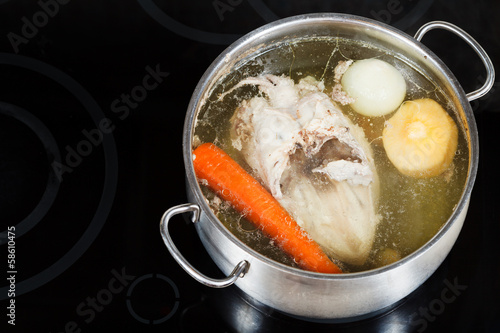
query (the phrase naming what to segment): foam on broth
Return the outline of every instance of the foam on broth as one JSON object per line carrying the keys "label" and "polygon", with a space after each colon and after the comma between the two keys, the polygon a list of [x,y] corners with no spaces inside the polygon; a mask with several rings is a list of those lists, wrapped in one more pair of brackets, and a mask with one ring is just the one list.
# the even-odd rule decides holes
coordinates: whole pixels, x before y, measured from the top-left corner
{"label": "foam on broth", "polygon": [[[386,50],[379,49],[371,45],[346,39],[326,38],[298,39],[292,43],[284,43],[259,54],[240,65],[216,83],[209,97],[202,107],[195,121],[193,147],[205,142],[213,142],[224,150],[251,174],[258,178],[243,160],[238,150],[233,147],[229,136],[230,118],[242,100],[249,99],[258,94],[258,89],[250,84],[235,90],[220,101],[217,97],[247,77],[263,74],[288,75],[296,82],[309,75],[325,82],[325,92],[329,94],[334,84],[334,69],[339,60],[358,60],[376,57],[393,65],[403,74],[407,85],[406,100],[430,98],[440,103],[454,119],[459,129],[458,147],[451,167],[440,176],[424,179],[418,179],[402,175],[387,158],[381,140],[384,123],[393,113],[380,117],[367,117],[359,115],[348,106],[337,105],[353,122],[361,126],[371,144],[380,181],[380,195],[378,213],[383,217],[377,228],[376,236],[369,259],[363,266],[345,266],[344,270],[354,272],[380,267],[395,259],[402,258],[418,249],[433,237],[449,218],[460,199],[466,182],[469,159],[469,151],[462,124],[458,119],[448,99],[436,85],[402,59]],[[217,217],[239,239],[259,253],[284,264],[297,267],[291,258],[274,245],[272,241],[226,203],[217,198],[208,188],[202,186],[203,193]]]}

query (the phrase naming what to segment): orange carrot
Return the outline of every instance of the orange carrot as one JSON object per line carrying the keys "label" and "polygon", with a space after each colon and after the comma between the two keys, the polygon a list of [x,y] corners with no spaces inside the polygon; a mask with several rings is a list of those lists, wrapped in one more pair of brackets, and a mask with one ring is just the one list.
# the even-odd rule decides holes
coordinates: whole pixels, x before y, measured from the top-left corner
{"label": "orange carrot", "polygon": [[193,163],[195,172],[199,180],[205,180],[209,187],[241,213],[250,221],[259,227],[287,253],[293,257],[300,267],[308,270],[325,273],[342,273],[341,269],[331,261],[321,249],[296,222],[270,193],[256,180],[222,150],[213,144],[206,142],[193,151]]}

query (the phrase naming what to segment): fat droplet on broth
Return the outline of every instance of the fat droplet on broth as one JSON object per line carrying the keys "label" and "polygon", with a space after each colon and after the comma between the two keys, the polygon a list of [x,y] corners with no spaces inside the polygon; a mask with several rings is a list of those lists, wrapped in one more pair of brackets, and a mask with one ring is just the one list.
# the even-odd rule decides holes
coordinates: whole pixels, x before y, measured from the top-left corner
{"label": "fat droplet on broth", "polygon": [[[351,59],[355,60],[376,57],[393,65],[401,71],[409,87],[406,99],[415,99],[425,97],[433,98],[442,104],[452,115],[456,123],[460,124],[450,108],[452,104],[437,87],[420,72],[413,69],[402,59],[370,45],[347,40],[330,38],[310,39],[283,44],[241,64],[218,84],[209,100],[200,112],[201,124],[208,123],[213,126],[198,126],[193,130],[201,142],[217,142],[223,149],[252,174],[240,153],[231,143],[229,128],[229,121],[240,102],[260,94],[255,87],[245,86],[234,91],[221,101],[217,100],[217,95],[228,90],[244,78],[265,73],[289,75],[296,81],[309,75],[318,79],[322,77],[325,84],[325,92],[330,92],[333,85],[334,68],[339,61]],[[358,115],[348,106],[339,106],[347,117],[364,129],[374,152],[375,163],[380,177],[380,200],[379,213],[382,218],[378,226],[371,256],[364,266],[346,267],[348,271],[359,271],[373,268],[381,263],[376,254],[384,248],[391,258],[396,256],[392,251],[403,257],[415,251],[431,238],[442,226],[450,215],[460,199],[467,175],[469,160],[467,142],[460,126],[459,145],[456,152],[453,172],[447,182],[444,176],[438,176],[432,179],[420,181],[401,175],[387,158],[380,139],[385,120],[392,114],[379,118],[363,118]],[[256,227],[254,231],[249,225],[241,224],[241,216],[230,207],[219,212],[219,218],[226,227],[245,243],[258,252],[284,264],[296,266],[292,259],[282,252]],[[428,193],[440,194],[432,196]]]}

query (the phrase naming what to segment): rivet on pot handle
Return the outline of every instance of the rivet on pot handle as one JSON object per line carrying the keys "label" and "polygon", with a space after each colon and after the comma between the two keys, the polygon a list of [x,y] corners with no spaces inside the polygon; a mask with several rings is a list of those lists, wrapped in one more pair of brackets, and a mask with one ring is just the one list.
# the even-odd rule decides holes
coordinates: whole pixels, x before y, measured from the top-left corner
{"label": "rivet on pot handle", "polygon": [[477,41],[462,29],[450,23],[442,21],[432,21],[422,26],[415,34],[414,38],[420,41],[427,32],[433,29],[440,28],[452,32],[461,38],[470,45],[480,58],[485,66],[487,74],[486,81],[481,88],[467,94],[466,95],[469,101],[472,101],[486,95],[493,86],[495,77],[495,73],[492,61],[484,50]]}
{"label": "rivet on pot handle", "polygon": [[247,261],[243,261],[239,262],[230,274],[225,279],[216,279],[210,278],[201,273],[192,266],[181,254],[171,239],[168,229],[168,224],[170,220],[174,215],[191,212],[193,213],[191,219],[193,223],[198,222],[200,214],[200,209],[198,205],[194,204],[185,204],[173,207],[166,211],[163,216],[160,223],[160,230],[164,243],[173,257],[186,272],[197,281],[207,286],[215,288],[223,288],[232,285],[238,278],[243,277],[248,270],[249,264]]}

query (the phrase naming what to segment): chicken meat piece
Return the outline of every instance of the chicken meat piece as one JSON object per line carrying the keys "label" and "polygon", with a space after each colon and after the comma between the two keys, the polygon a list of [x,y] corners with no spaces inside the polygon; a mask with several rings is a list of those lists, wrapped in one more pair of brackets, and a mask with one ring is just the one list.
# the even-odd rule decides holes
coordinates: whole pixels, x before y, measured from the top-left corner
{"label": "chicken meat piece", "polygon": [[247,85],[257,85],[261,94],[242,102],[231,119],[231,136],[233,146],[240,151],[256,176],[271,193],[321,247],[333,258],[349,264],[362,265],[367,258],[372,246],[379,217],[377,213],[378,180],[371,149],[362,129],[351,122],[324,92],[324,84],[311,77],[304,78],[296,85],[292,79],[284,76],[264,75],[244,79],[231,90]]}

